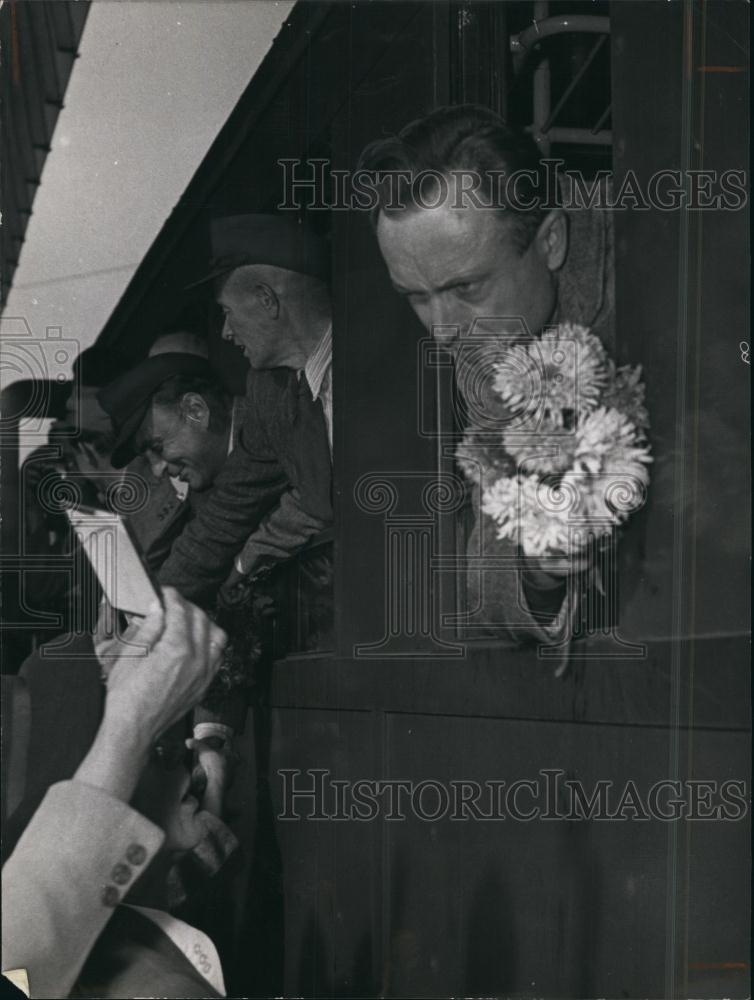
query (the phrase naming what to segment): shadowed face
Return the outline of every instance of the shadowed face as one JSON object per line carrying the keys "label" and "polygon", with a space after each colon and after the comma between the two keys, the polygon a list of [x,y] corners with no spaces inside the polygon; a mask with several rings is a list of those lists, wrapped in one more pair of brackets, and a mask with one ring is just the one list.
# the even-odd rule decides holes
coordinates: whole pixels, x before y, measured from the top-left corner
{"label": "shadowed face", "polygon": [[494,319],[498,330],[513,334],[520,330],[520,319],[524,321],[531,333],[537,334],[553,315],[556,301],[555,271],[563,262],[566,246],[565,222],[560,213],[550,213],[542,223],[534,238],[522,254],[517,247],[510,223],[497,212],[471,206],[455,209],[445,203],[435,209],[414,209],[379,215],[377,229],[378,242],[395,289],[406,298],[422,323],[441,346],[455,355],[461,342],[468,334],[475,319]]}
{"label": "shadowed face", "polygon": [[71,427],[76,429],[78,439],[97,445],[104,455],[111,444],[112,434],[112,424],[109,416],[102,408],[97,399],[98,387],[86,386],[74,383],[65,404],[65,413],[63,419],[54,423],[53,429],[64,429],[69,432]]}
{"label": "shadowed face", "polygon": [[147,457],[153,474],[157,477],[167,474],[188,484],[192,490],[201,491],[210,487],[223,465],[227,456],[227,430],[217,434],[209,429],[210,419],[209,406],[202,397],[194,393],[188,393],[182,398],[193,397],[191,406],[176,407],[153,404],[136,436],[135,443],[136,450]]}

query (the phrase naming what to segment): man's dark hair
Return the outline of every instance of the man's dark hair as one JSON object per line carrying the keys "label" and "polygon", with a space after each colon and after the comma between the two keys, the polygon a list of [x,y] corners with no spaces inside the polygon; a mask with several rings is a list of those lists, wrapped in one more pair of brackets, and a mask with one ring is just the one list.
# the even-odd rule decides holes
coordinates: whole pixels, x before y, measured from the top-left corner
{"label": "man's dark hair", "polygon": [[230,417],[231,401],[229,396],[216,381],[198,376],[174,375],[160,385],[152,398],[154,404],[169,407],[177,407],[184,394],[192,392],[202,396],[207,403],[210,413],[209,431],[220,433],[227,428]]}
{"label": "man's dark hair", "polygon": [[[361,154],[358,169],[375,173],[408,171],[413,179],[427,171],[447,177],[454,171],[478,174],[481,179],[480,196],[491,200],[492,207],[511,220],[516,249],[521,253],[529,246],[544,216],[542,193],[544,182],[538,149],[531,138],[508,127],[500,116],[481,105],[464,104],[440,108],[422,118],[407,124],[397,135],[370,143]],[[387,183],[376,183],[379,201],[371,216],[375,225],[380,211],[391,212],[399,209],[389,207]],[[417,208],[416,192],[412,185],[408,207]],[[500,181],[515,174],[518,178],[514,186]]]}

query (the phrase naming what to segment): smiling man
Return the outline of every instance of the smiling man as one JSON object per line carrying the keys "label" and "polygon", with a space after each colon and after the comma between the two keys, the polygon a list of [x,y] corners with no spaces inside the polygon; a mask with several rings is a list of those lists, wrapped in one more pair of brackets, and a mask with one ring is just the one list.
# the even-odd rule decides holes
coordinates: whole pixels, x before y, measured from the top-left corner
{"label": "smiling man", "polygon": [[[407,301],[427,331],[454,359],[459,392],[470,406],[483,406],[490,421],[497,419],[494,396],[489,391],[494,360],[511,340],[538,336],[546,325],[565,321],[585,325],[611,345],[613,324],[612,224],[609,213],[589,210],[564,212],[532,139],[509,128],[496,113],[475,104],[442,108],[402,129],[398,135],[375,142],[364,150],[358,167],[373,174],[379,199],[372,218],[378,242],[393,287]],[[530,558],[521,574],[493,571],[468,573],[468,608],[476,609],[477,619],[549,642],[558,637],[563,623],[565,579],[576,567],[567,560],[545,566]],[[477,510],[468,548],[469,556],[501,554],[493,523]]]}
{"label": "smiling man", "polygon": [[[111,458],[113,468],[133,467],[134,457],[140,456],[149,469],[148,491],[169,478],[187,488],[182,501],[175,497],[158,508],[151,502],[132,516],[131,523],[138,540],[149,556],[153,570],[160,569],[175,541],[211,498],[214,484],[237,447],[247,416],[247,399],[227,394],[206,359],[183,352],[165,352],[145,359],[102,390],[99,398],[115,425],[116,439]],[[249,530],[239,541],[235,558],[244,575],[251,575],[288,556],[290,547],[300,542],[300,530],[317,531],[320,522],[307,518],[298,505],[298,494],[292,491],[281,495],[278,502],[255,519],[248,518]]]}
{"label": "smiling man", "polygon": [[[233,407],[230,399],[205,365],[206,370],[203,374],[171,374],[156,388],[140,426],[128,441],[117,446],[112,457],[114,466],[119,467],[131,458],[132,452],[145,455],[156,478],[167,475],[184,483],[193,491],[202,492],[211,486],[224,463],[229,451]],[[131,373],[133,379],[149,380],[151,367],[155,373],[153,378],[162,378],[166,371],[180,363],[179,356],[162,355],[161,360],[150,359]]]}
{"label": "smiling man", "polygon": [[134,496],[144,494],[144,503],[130,515],[130,523],[153,571],[158,569],[193,511],[200,496],[210,488],[226,459],[232,444],[232,426],[237,403],[225,393],[205,358],[182,352],[167,352],[149,357],[126,371],[99,392],[99,401],[112,422],[116,437],[110,459],[114,469],[124,469],[125,482]]}
{"label": "smiling man", "polygon": [[[288,558],[332,522],[331,480],[332,405],[331,386],[331,311],[328,283],[329,247],[303,225],[283,217],[253,214],[215,219],[211,233],[214,260],[203,281],[214,280],[216,297],[225,314],[223,336],[240,346],[250,365],[243,418],[238,427],[236,444],[196,515],[177,540],[160,572],[160,583],[174,586],[190,600],[209,601],[222,585],[222,596],[231,601],[238,585],[257,570]],[[261,524],[267,528],[263,552],[257,545],[250,557],[247,539],[258,537]]]}

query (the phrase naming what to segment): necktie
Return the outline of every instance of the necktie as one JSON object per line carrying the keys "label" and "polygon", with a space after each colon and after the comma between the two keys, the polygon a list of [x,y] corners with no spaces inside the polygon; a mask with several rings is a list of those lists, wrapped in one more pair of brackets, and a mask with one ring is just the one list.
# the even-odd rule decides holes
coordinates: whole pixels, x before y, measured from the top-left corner
{"label": "necktie", "polygon": [[292,387],[295,398],[295,411],[293,415],[293,435],[294,457],[299,479],[298,485],[304,507],[311,514],[329,522],[332,516],[331,497],[331,471],[327,429],[321,401],[312,399],[311,390],[305,376],[302,372],[299,379],[292,373]]}

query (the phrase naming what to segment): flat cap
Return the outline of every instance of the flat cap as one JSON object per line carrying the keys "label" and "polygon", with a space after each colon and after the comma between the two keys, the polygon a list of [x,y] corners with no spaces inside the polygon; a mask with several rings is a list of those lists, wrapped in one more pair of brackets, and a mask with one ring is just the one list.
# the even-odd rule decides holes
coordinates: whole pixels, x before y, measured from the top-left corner
{"label": "flat cap", "polygon": [[217,382],[217,377],[206,359],[192,354],[171,352],[148,357],[100,390],[97,395],[99,403],[112,420],[116,438],[110,462],[114,468],[121,468],[128,464],[135,455],[133,439],[148,412],[151,400],[159,387],[175,375],[200,377]]}
{"label": "flat cap", "polygon": [[210,226],[211,251],[212,255],[209,273],[187,287],[191,288],[227,273],[241,266],[258,264],[277,267],[312,276],[326,282],[330,273],[330,253],[328,243],[316,235],[305,224],[292,218],[279,215],[255,213],[214,218]]}

